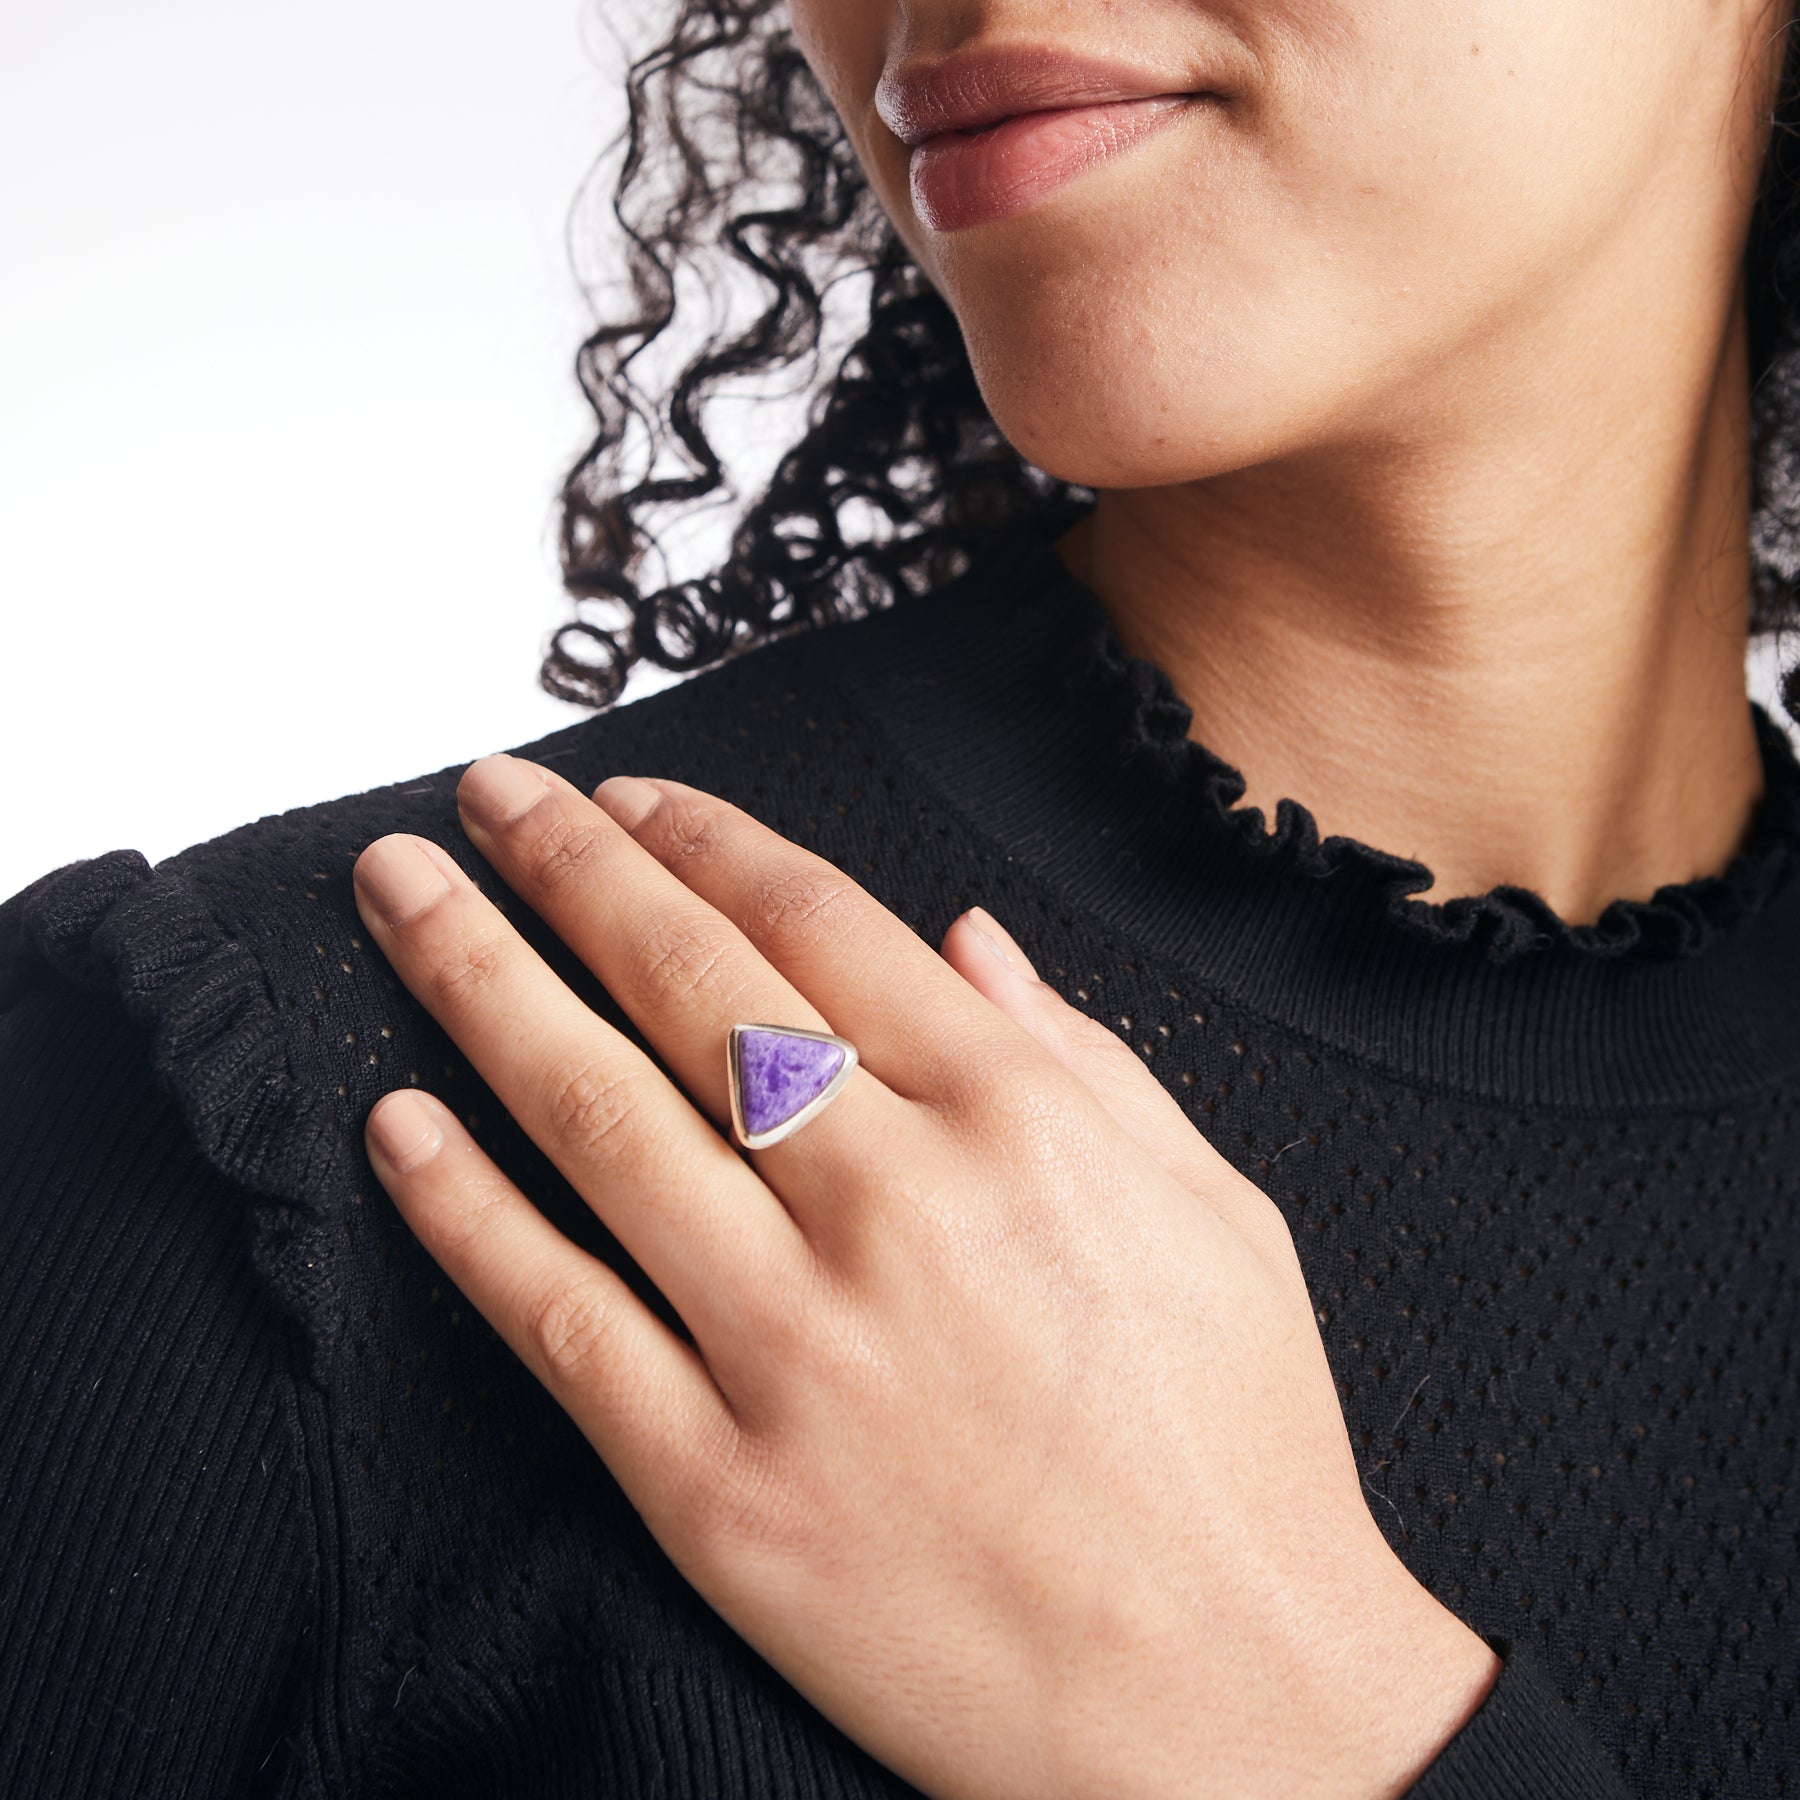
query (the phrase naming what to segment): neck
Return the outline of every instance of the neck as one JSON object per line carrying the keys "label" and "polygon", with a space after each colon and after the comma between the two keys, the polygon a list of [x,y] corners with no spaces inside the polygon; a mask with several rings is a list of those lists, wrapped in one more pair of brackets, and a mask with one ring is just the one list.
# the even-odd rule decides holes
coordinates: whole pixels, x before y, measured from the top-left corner
{"label": "neck", "polygon": [[1194,736],[1245,773],[1248,800],[1271,814],[1282,796],[1307,804],[1324,835],[1345,835],[1428,865],[1436,901],[1508,884],[1534,889],[1571,923],[1592,921],[1609,902],[1720,871],[1742,844],[1761,791],[1761,767],[1747,700],[1749,407],[1742,299],[1735,295],[1709,361],[1651,385],[1642,376],[1693,344],[1692,320],[1601,362],[1578,330],[1570,356],[1542,343],[1488,379],[1470,366],[1460,400],[1360,441],[1174,488],[1110,492],[1059,548],[1100,598],[1127,649],[1161,664],[1194,713]]}

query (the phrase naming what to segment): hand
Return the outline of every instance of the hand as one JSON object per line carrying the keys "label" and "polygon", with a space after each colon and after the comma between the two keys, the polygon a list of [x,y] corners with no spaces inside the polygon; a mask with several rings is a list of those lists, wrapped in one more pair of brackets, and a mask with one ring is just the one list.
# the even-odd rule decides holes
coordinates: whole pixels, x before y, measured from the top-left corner
{"label": "hand", "polygon": [[[459,803],[474,844],[598,976],[682,1085],[578,1001],[440,850],[414,838],[381,839],[357,863],[358,907],[391,964],[669,1300],[694,1340],[674,1335],[611,1270],[557,1232],[434,1099],[389,1095],[369,1120],[373,1166],[420,1239],[583,1429],[674,1562],[711,1605],[823,1712],[916,1787],[948,1797],[1400,1795],[1476,1707],[1498,1668],[1493,1652],[1411,1579],[1369,1516],[1293,1243],[1274,1205],[1215,1154],[1126,1045],[1061,1001],[998,930],[965,913],[936,953],[844,875],[723,802],[677,783],[613,778],[590,800],[533,764],[496,756],[465,775]],[[740,1020],[835,1030],[862,1056],[839,1097],[789,1139],[750,1153],[728,1142],[727,1033]]]}

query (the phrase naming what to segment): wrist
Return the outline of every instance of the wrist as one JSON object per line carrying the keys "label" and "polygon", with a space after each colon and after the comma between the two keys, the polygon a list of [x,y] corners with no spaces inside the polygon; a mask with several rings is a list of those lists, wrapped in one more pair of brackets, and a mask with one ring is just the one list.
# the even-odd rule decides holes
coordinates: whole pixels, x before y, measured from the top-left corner
{"label": "wrist", "polygon": [[1172,1632],[1162,1653],[1139,1661],[1140,1678],[1093,1705],[1091,1655],[1082,1655],[1078,1679],[1059,1684],[1032,1738],[1047,1754],[1031,1790],[1079,1799],[1128,1795],[1141,1800],[1192,1800],[1201,1795],[1247,1800],[1400,1800],[1485,1701],[1502,1665],[1490,1646],[1435,1599],[1401,1564],[1371,1524],[1369,1537],[1352,1547],[1341,1531],[1300,1589],[1286,1581],[1250,1582],[1263,1595],[1256,1626],[1222,1654],[1214,1619],[1198,1620],[1203,1635],[1183,1648]]}
{"label": "wrist", "polygon": [[1339,1780],[1329,1791],[1363,1796],[1365,1800],[1394,1800],[1408,1792],[1486,1700],[1503,1665],[1491,1646],[1425,1589],[1389,1552],[1390,1565],[1356,1628],[1347,1634],[1346,1656],[1335,1659],[1327,1677],[1334,1682],[1335,1760]]}

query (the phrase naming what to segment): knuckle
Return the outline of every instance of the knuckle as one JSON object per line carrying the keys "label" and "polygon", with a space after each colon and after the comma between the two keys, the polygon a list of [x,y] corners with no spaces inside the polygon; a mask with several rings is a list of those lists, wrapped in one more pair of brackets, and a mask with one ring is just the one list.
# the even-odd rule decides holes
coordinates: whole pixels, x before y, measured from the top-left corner
{"label": "knuckle", "polygon": [[682,1508],[697,1556],[704,1564],[735,1571],[771,1560],[801,1555],[810,1542],[808,1514],[793,1486],[790,1472],[777,1444],[750,1433],[740,1433],[734,1445],[687,1491]]}
{"label": "knuckle", "polygon": [[1037,1113],[1032,1101],[1044,1081],[1043,1058],[1030,1041],[1010,1033],[990,1034],[965,1054],[947,1057],[942,1087],[935,1097],[940,1108],[956,1123],[990,1132],[1001,1122],[1022,1115],[1026,1124]]}
{"label": "knuckle", "polygon": [[482,1181],[463,1194],[455,1207],[434,1210],[431,1216],[433,1252],[446,1261],[466,1262],[477,1254],[496,1223],[506,1212],[510,1196],[502,1187],[492,1181]]}
{"label": "knuckle", "polygon": [[1105,1024],[1082,1015],[1075,1015],[1080,1024],[1065,1023],[1062,1038],[1064,1054],[1060,1059],[1082,1072],[1089,1081],[1100,1081],[1106,1088],[1141,1086],[1147,1091],[1162,1092],[1160,1084],[1132,1044]]}
{"label": "knuckle", "polygon": [[839,934],[848,918],[852,897],[859,891],[849,879],[824,866],[784,871],[760,883],[753,892],[749,910],[752,934],[758,942],[773,944],[816,941]]}
{"label": "knuckle", "polygon": [[651,816],[649,827],[654,833],[659,854],[667,863],[709,859],[724,850],[727,836],[726,814],[719,808],[689,797],[666,797]]}
{"label": "knuckle", "polygon": [[1059,1066],[1003,1045],[981,1060],[963,1059],[931,1100],[948,1135],[990,1172],[996,1185],[990,1224],[1001,1239],[1051,1197],[1092,1176],[1098,1141],[1088,1129],[1075,1078]]}
{"label": "knuckle", "polygon": [[1095,1139],[1074,1123],[1069,1107],[1037,1085],[1026,1094],[1012,1097],[1005,1112],[984,1130],[985,1141],[1002,1160],[1012,1192],[1025,1196],[1055,1194],[1094,1174]]}
{"label": "knuckle", "polygon": [[590,1283],[577,1279],[560,1281],[532,1304],[527,1321],[528,1340],[542,1367],[553,1377],[572,1380],[604,1360],[617,1327],[617,1314]]}
{"label": "knuckle", "polygon": [[606,832],[559,810],[543,823],[523,852],[523,860],[530,880],[538,890],[551,894],[586,884],[611,849]]}
{"label": "knuckle", "polygon": [[637,1114],[640,1102],[629,1080],[589,1062],[565,1072],[557,1081],[547,1107],[548,1126],[558,1144],[576,1146],[590,1159],[609,1160],[617,1156],[622,1136]]}
{"label": "knuckle", "polygon": [[647,931],[639,949],[639,963],[645,984],[651,989],[691,995],[715,993],[727,984],[729,960],[719,934],[694,918],[677,916],[662,919]]}
{"label": "knuckle", "polygon": [[454,1004],[473,1004],[494,987],[502,975],[506,960],[506,942],[502,933],[486,930],[455,938],[440,949],[433,962],[430,976],[432,987],[444,1000]]}
{"label": "knuckle", "polygon": [[[1237,1215],[1242,1227],[1253,1243],[1285,1278],[1296,1277],[1305,1282],[1292,1230],[1278,1204],[1253,1184],[1241,1179],[1231,1184],[1237,1204]],[[1218,1172],[1213,1170],[1205,1186],[1196,1185],[1199,1192],[1218,1191]]]}
{"label": "knuckle", "polygon": [[1117,1059],[1122,1058],[1133,1067],[1139,1066],[1129,1043],[1109,1026],[1088,1014],[1060,1005],[1054,1015],[1056,1027],[1069,1045],[1095,1057]]}

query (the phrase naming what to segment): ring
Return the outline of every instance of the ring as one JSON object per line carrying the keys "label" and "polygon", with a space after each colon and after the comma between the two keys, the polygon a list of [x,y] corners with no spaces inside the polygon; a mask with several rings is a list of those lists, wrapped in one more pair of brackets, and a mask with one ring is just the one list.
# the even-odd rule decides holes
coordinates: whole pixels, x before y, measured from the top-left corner
{"label": "ring", "polygon": [[744,1148],[759,1149],[781,1141],[818,1115],[843,1088],[859,1059],[851,1043],[831,1033],[759,1023],[741,1023],[731,1026],[727,1047],[730,1100],[734,1133]]}

